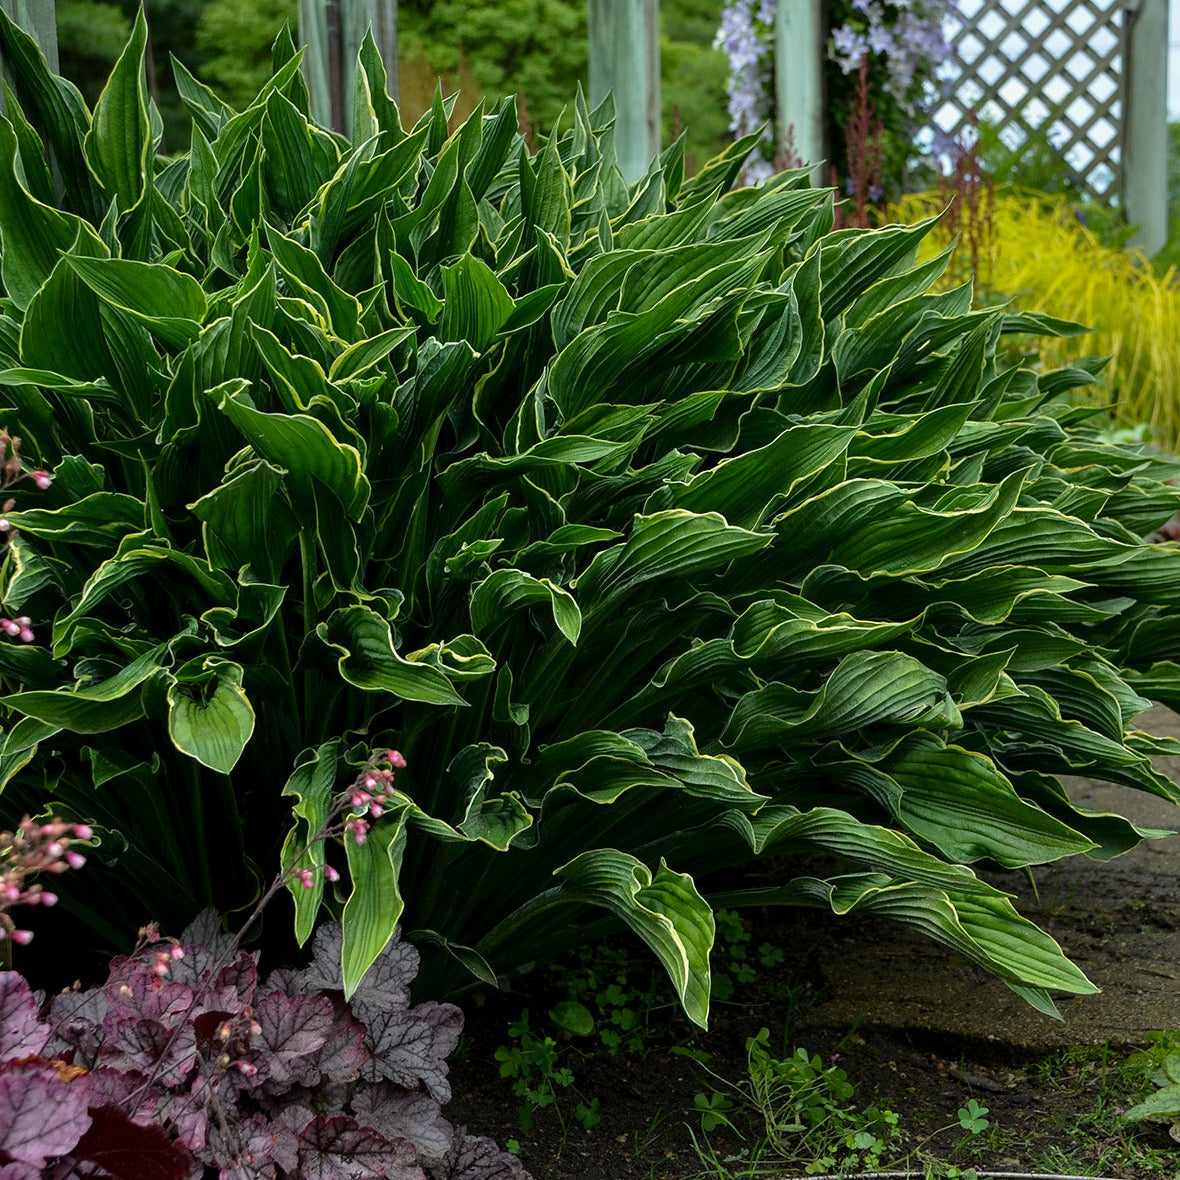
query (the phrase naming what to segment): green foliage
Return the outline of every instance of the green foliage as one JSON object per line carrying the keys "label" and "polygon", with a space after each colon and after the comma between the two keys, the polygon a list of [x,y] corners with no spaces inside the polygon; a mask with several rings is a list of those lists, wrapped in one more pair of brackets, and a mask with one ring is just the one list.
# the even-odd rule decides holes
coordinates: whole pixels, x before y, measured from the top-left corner
{"label": "green foliage", "polygon": [[458,77],[460,61],[466,61],[486,95],[524,92],[530,115],[540,129],[548,130],[569,102],[575,83],[585,75],[588,52],[585,5],[556,0],[535,0],[506,4],[499,0],[403,0],[399,5],[399,37],[402,43],[401,56],[426,58],[433,74],[444,74],[453,80]]}
{"label": "green foliage", "polygon": [[[622,923],[648,944],[692,1021],[707,1020],[715,902],[801,905],[874,914],[925,930],[1051,1012],[1050,990],[1092,991],[1081,971],[970,864],[1020,868],[1079,853],[1110,858],[1141,839],[1130,822],[1073,807],[1054,775],[1080,772],[1176,799],[1149,756],[1166,748],[1131,727],[1150,700],[1180,701],[1175,619],[1176,549],[1138,540],[1176,509],[1175,466],[1136,447],[1103,444],[1065,392],[1092,379],[1093,365],[1042,373],[1010,364],[996,344],[1007,333],[1071,334],[1076,327],[1031,313],[970,309],[970,291],[930,292],[946,261],[913,263],[929,225],[832,233],[832,198],[792,172],[757,190],[728,191],[748,145],[739,144],[688,181],[676,148],[630,189],[614,166],[610,110],[575,105],[569,128],[533,158],[522,150],[511,101],[451,131],[444,98],[409,132],[402,125],[371,41],[362,52],[353,144],[312,124],[293,57],[239,115],[182,72],[177,81],[193,119],[193,149],[174,162],[156,157],[139,24],[92,116],[9,23],[0,34],[28,123],[0,124],[0,225],[3,231],[0,391],[28,462],[54,471],[50,487],[21,491],[6,559],[3,608],[34,617],[41,644],[1,646],[4,807],[50,809],[93,824],[107,865],[65,901],[113,939],[137,925],[145,903],[173,928],[209,901],[234,910],[272,870],[294,810],[294,838],[374,751],[396,746],[408,761],[364,845],[349,844],[347,885],[309,891],[296,916],[303,940],[322,906],[344,921],[343,978],[349,987],[401,922],[433,955],[426,990],[498,978]],[[757,855],[830,853],[838,867],[743,891],[726,871]],[[54,194],[35,130],[52,145],[65,184]]]}
{"label": "green foliage", "polygon": [[746,1039],[747,1076],[738,1084],[695,1094],[694,1103],[705,1136],[722,1127],[735,1131],[745,1129],[756,1145],[742,1154],[760,1162],[804,1168],[807,1174],[870,1172],[880,1167],[897,1138],[899,1118],[894,1111],[874,1104],[860,1111],[852,1101],[855,1091],[843,1070],[800,1047],[780,1058],[769,1051],[769,1030],[763,1027],[757,1035]]}
{"label": "green foliage", "polygon": [[[200,74],[231,107],[238,108],[247,106],[271,75],[271,46],[285,21],[294,30],[297,26],[297,0],[208,0],[203,6],[196,29],[196,48],[202,59]],[[178,55],[188,57],[177,47]]]}

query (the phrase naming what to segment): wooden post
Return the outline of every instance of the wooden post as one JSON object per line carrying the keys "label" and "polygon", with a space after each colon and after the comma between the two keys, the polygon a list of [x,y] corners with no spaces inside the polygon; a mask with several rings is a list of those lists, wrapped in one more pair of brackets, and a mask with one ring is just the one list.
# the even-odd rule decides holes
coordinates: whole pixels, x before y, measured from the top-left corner
{"label": "wooden post", "polygon": [[307,47],[304,70],[311,98],[313,115],[318,121],[346,134],[351,130],[352,84],[358,52],[365,33],[370,27],[385,64],[392,97],[397,98],[397,0],[298,0],[300,42]]}
{"label": "wooden post", "polygon": [[1124,84],[1122,107],[1124,132],[1120,191],[1126,221],[1137,229],[1130,241],[1151,256],[1165,246],[1168,236],[1168,142],[1166,88],[1167,82],[1168,0],[1128,0],[1124,4]]}
{"label": "wooden post", "polygon": [[802,162],[817,165],[816,183],[826,183],[820,167],[825,159],[823,62],[824,48],[824,32],[821,0],[778,0],[775,24],[776,144],[780,153],[789,146]]}
{"label": "wooden post", "polygon": [[57,74],[59,67],[59,62],[56,23],[55,0],[0,0],[0,4],[8,15],[37,41],[48,62],[50,69]]}
{"label": "wooden post", "polygon": [[613,91],[616,113],[616,148],[619,165],[627,182],[634,182],[644,175],[661,146],[659,16],[659,0],[588,0],[589,78],[591,104],[596,105]]}

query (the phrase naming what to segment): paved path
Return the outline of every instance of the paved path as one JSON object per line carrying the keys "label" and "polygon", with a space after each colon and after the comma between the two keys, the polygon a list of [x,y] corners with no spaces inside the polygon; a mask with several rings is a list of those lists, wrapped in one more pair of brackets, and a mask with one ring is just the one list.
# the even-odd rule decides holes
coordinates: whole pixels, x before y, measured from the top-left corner
{"label": "paved path", "polygon": [[[927,939],[877,923],[849,923],[820,953],[820,966],[830,990],[829,999],[804,1017],[800,1026],[847,1027],[855,1024],[962,1038],[970,1042],[1000,1042],[1019,1052],[1041,1052],[1068,1045],[1092,1043],[1137,1044],[1152,1030],[1180,1028],[1180,836],[1148,841],[1113,862],[1100,863],[1081,856],[1036,870],[1036,891],[1018,873],[988,876],[996,885],[1018,895],[1019,911],[1049,931],[1102,992],[1095,996],[1060,998],[1059,1005],[1062,1023],[1035,1012],[1006,987]],[[1098,811],[1117,810],[1141,827],[1180,828],[1180,810],[1165,801],[1131,789],[1078,780],[1068,784],[1076,801]],[[1157,708],[1141,718],[1141,727],[1155,733],[1180,736],[1180,716]],[[1161,759],[1156,765],[1180,782],[1180,759]]]}

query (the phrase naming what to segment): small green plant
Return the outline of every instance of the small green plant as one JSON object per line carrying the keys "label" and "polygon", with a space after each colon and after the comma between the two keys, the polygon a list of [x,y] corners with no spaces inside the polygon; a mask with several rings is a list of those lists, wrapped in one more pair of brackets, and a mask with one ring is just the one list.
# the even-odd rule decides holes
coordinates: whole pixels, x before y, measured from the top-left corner
{"label": "small green plant", "polygon": [[965,1107],[958,1111],[959,1124],[969,1135],[978,1135],[983,1133],[990,1124],[988,1118],[989,1108],[978,1103],[976,1099],[971,1098]]}
{"label": "small green plant", "polygon": [[537,1113],[543,1109],[556,1106],[559,1094],[569,1090],[575,1079],[571,1068],[559,1062],[560,1046],[551,1036],[539,1036],[531,1030],[529,1013],[527,1009],[509,1027],[508,1033],[514,1044],[497,1048],[494,1055],[500,1066],[500,1076],[513,1079],[513,1092],[522,1102],[518,1118],[521,1131],[527,1134],[533,1130]]}
{"label": "small green plant", "polygon": [[897,1141],[899,1117],[892,1109],[874,1104],[859,1110],[852,1102],[855,1090],[843,1070],[800,1047],[779,1058],[769,1049],[770,1031],[765,1027],[746,1041],[747,1075],[739,1084],[728,1083],[702,1062],[707,1072],[726,1087],[696,1094],[693,1102],[705,1139],[696,1145],[702,1161],[717,1171],[722,1163],[707,1136],[723,1126],[742,1135],[740,1124],[747,1124],[747,1136],[753,1144],[742,1157],[803,1168],[809,1174],[843,1171],[871,1170],[880,1167]]}

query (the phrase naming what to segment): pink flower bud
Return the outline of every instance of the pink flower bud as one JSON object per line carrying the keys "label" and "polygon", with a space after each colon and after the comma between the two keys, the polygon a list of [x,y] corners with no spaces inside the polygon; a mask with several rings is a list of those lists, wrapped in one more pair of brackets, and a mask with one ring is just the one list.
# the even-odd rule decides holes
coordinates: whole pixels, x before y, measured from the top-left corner
{"label": "pink flower bud", "polygon": [[313,875],[310,869],[302,869],[298,875],[305,889],[312,889],[314,884]]}
{"label": "pink flower bud", "polygon": [[20,887],[14,884],[10,884],[4,888],[4,894],[7,900],[14,903],[19,901],[22,892]]}
{"label": "pink flower bud", "polygon": [[340,881],[340,874],[332,865],[325,865],[325,875],[328,881],[334,883]]}
{"label": "pink flower bud", "polygon": [[33,642],[35,638],[34,632],[28,627],[22,627],[19,632],[19,636],[22,642],[29,643]]}
{"label": "pink flower bud", "polygon": [[257,1073],[257,1067],[250,1063],[245,1061],[238,1061],[235,1066],[241,1074],[246,1077],[254,1077]]}
{"label": "pink flower bud", "polygon": [[7,532],[11,530],[11,525],[6,516],[0,516],[0,532]]}
{"label": "pink flower bud", "polygon": [[21,630],[21,626],[13,620],[9,619],[0,619],[0,626],[8,635],[13,636],[19,635]]}
{"label": "pink flower bud", "polygon": [[32,931],[24,930],[14,930],[11,935],[12,940],[19,945],[28,945],[33,939],[34,935]]}
{"label": "pink flower bud", "polygon": [[167,976],[169,969],[167,962],[163,963],[158,963],[151,968],[152,974],[162,979],[163,977]]}
{"label": "pink flower bud", "polygon": [[93,830],[88,824],[74,824],[74,833],[77,838],[83,840],[89,840],[93,838]]}
{"label": "pink flower bud", "polygon": [[376,818],[383,814],[383,807],[378,803],[374,801],[370,806],[369,810],[371,815]]}
{"label": "pink flower bud", "polygon": [[53,841],[46,846],[45,851],[46,855],[56,859],[61,857],[65,853],[65,849],[63,845],[57,841]]}
{"label": "pink flower bud", "polygon": [[185,953],[181,947],[174,945],[169,953],[172,960],[177,961],[184,959]]}
{"label": "pink flower bud", "polygon": [[69,867],[73,869],[80,869],[86,862],[86,857],[81,854],[71,850],[66,853],[66,861]]}
{"label": "pink flower bud", "polygon": [[43,470],[39,470],[32,473],[32,477],[37,487],[41,489],[45,489],[49,487],[52,480],[52,477],[48,471]]}
{"label": "pink flower bud", "polygon": [[41,893],[40,898],[41,904],[45,906],[53,906],[57,904],[58,896],[53,893],[45,891]]}
{"label": "pink flower bud", "polygon": [[400,769],[405,768],[407,764],[402,754],[398,750],[390,749],[387,753],[387,759],[393,767]]}

